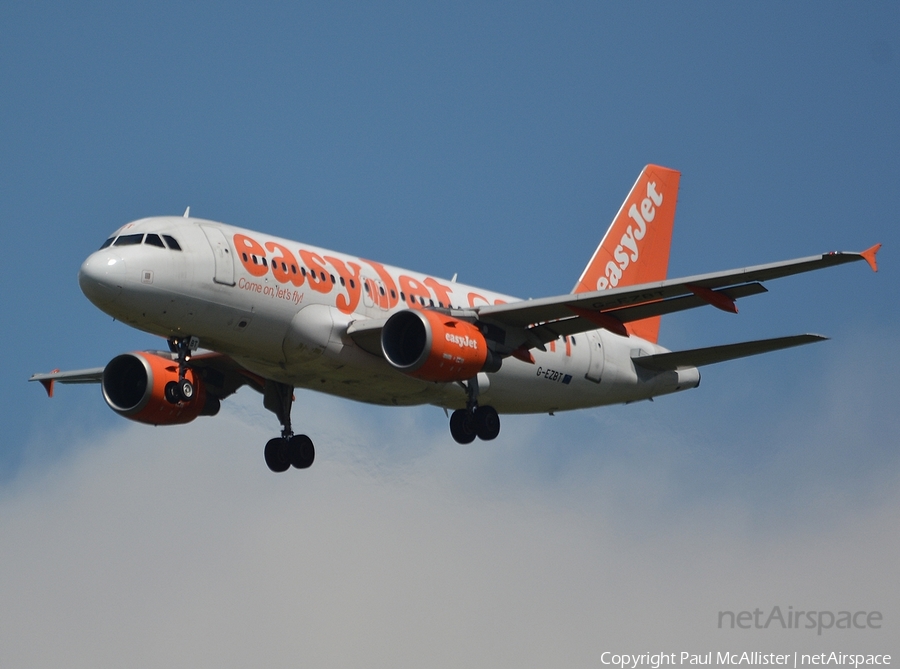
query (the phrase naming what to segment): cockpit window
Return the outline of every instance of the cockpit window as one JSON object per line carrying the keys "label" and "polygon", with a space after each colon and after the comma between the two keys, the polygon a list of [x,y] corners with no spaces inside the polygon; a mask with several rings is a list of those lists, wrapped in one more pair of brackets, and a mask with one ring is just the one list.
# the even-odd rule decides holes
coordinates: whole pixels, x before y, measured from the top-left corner
{"label": "cockpit window", "polygon": [[114,245],[117,246],[136,245],[141,244],[144,236],[143,234],[133,234],[129,235],[124,235],[120,236],[115,240]]}
{"label": "cockpit window", "polygon": [[100,250],[104,249],[108,247],[112,244],[115,239],[115,237],[110,237],[101,245]]}
{"label": "cockpit window", "polygon": [[146,235],[144,243],[149,245],[153,245],[162,248],[166,248],[162,240],[159,235],[152,233]]}
{"label": "cockpit window", "polygon": [[180,246],[176,240],[172,236],[168,235],[161,235],[170,249],[178,251],[182,250]]}

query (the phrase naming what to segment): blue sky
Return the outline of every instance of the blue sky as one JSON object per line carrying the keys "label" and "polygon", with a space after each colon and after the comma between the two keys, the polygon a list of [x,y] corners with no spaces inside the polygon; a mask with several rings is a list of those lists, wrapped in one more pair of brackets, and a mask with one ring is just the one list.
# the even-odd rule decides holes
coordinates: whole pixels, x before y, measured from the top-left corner
{"label": "blue sky", "polygon": [[[397,616],[415,640],[396,638],[410,666],[461,637],[476,640],[445,660],[522,666],[571,651],[573,663],[594,662],[598,629],[639,644],[726,638],[708,624],[720,607],[771,606],[793,595],[798,606],[879,608],[892,616],[893,634],[840,638],[845,647],[887,647],[900,619],[896,577],[900,461],[897,451],[897,185],[900,174],[900,10],[895,3],[724,4],[479,3],[279,4],[253,8],[234,3],[5,3],[0,6],[0,214],[7,253],[2,268],[5,366],[0,389],[4,435],[0,452],[0,527],[24,552],[0,556],[27,573],[17,581],[0,579],[0,591],[41,618],[51,611],[78,642],[77,664],[128,656],[96,631],[108,623],[128,640],[149,623],[196,665],[217,664],[207,645],[231,646],[236,667],[260,625],[273,635],[274,610],[305,619],[304,602],[335,602],[327,621],[359,616],[343,651],[306,639],[323,664],[389,664],[397,645],[380,647],[376,612]],[[670,277],[885,243],[877,276],[860,264],[770,283],[770,294],[742,300],[738,317],[707,308],[664,318],[660,342],[674,349],[805,332],[829,335],[827,344],[706,368],[700,389],[655,402],[548,417],[508,418],[498,442],[463,449],[450,440],[442,412],[433,408],[388,410],[300,393],[294,415],[319,445],[319,460],[307,476],[269,477],[260,449],[278,425],[248,390],[226,403],[222,415],[181,428],[143,428],[114,416],[94,388],[62,387],[52,402],[26,380],[32,372],[100,366],[122,351],[161,346],[153,338],[110,321],[81,295],[75,278],[80,264],[113,230],[131,219],[182,211],[443,276],[528,298],[569,292],[643,164],[652,162],[682,170]],[[222,623],[229,640],[204,627],[190,637],[166,626],[164,612],[181,605],[178,573],[197,574],[211,558],[206,539],[230,557],[211,568],[224,585],[191,591],[199,615],[248,596],[247,612]],[[276,568],[305,541],[359,554],[307,556],[324,574],[315,594],[287,576],[289,599],[255,582],[255,560]],[[121,585],[142,574],[137,564],[159,575],[142,586],[146,613],[117,613],[98,604],[81,626],[64,616],[86,602],[73,581],[127,602]],[[52,663],[56,650],[0,639],[0,649],[25,663]],[[266,648],[271,665],[289,664],[295,656],[279,636]],[[63,550],[79,556],[68,571],[41,562]],[[557,641],[539,644],[533,632],[560,620]],[[108,581],[91,570],[101,548],[115,577]],[[360,600],[360,589],[373,564],[385,575]],[[43,564],[54,587],[28,589]],[[480,630],[494,624],[504,642],[495,648]],[[568,572],[528,589],[558,563]],[[650,625],[636,623],[651,602],[658,614]],[[185,568],[158,566],[181,550]],[[147,648],[147,665],[166,664],[166,656]],[[270,544],[259,526],[282,521]],[[764,648],[775,637],[735,637]],[[121,505],[137,520],[128,525],[115,514]],[[35,542],[34,525],[56,528]],[[667,614],[688,611],[673,629]],[[666,555],[653,537],[671,539]],[[423,602],[450,601],[446,612]]]}

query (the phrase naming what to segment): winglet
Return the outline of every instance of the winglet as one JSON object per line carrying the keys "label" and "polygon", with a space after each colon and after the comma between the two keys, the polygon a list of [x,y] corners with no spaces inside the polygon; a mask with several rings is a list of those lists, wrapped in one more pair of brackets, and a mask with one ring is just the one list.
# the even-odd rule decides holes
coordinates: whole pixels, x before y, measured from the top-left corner
{"label": "winglet", "polygon": [[880,249],[883,244],[879,243],[862,252],[861,251],[860,255],[869,265],[874,272],[877,272],[876,254]]}

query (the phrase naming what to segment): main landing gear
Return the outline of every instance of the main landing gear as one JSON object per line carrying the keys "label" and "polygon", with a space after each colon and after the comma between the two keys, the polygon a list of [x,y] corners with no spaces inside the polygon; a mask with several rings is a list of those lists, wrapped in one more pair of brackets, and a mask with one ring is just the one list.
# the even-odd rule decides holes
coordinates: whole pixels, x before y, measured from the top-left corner
{"label": "main landing gear", "polygon": [[492,440],[498,436],[500,429],[500,420],[497,411],[489,405],[479,406],[477,401],[478,393],[478,382],[476,376],[464,384],[467,394],[467,405],[465,409],[454,410],[450,418],[450,428],[451,434],[455,441],[461,444],[471,443],[477,437],[486,441]]}
{"label": "main landing gear", "polygon": [[186,378],[187,364],[190,358],[190,353],[199,347],[199,339],[192,336],[188,338],[171,337],[167,340],[171,352],[177,353],[179,373],[178,381],[169,381],[163,390],[167,401],[172,404],[176,404],[180,402],[189,402],[194,396],[194,388],[192,383]]}
{"label": "main landing gear", "polygon": [[270,470],[277,473],[284,472],[292,466],[298,469],[307,469],[312,465],[315,458],[315,451],[313,443],[307,435],[293,435],[290,416],[293,400],[293,387],[287,384],[267,380],[264,391],[264,406],[277,415],[282,427],[281,437],[271,439],[267,442],[264,452],[265,461]]}

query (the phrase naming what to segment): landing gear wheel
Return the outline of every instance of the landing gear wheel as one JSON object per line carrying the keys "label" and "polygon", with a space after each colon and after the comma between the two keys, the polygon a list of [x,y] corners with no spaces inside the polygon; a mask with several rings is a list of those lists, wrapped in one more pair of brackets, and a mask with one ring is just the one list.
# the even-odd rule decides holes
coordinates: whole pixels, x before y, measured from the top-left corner
{"label": "landing gear wheel", "polygon": [[288,440],[281,438],[273,438],[267,442],[264,452],[265,461],[270,470],[276,473],[280,473],[286,471],[291,465],[291,460],[289,456],[289,447]]}
{"label": "landing gear wheel", "polygon": [[475,427],[478,437],[483,440],[487,441],[495,439],[498,435],[500,430],[500,419],[495,409],[490,406],[480,406],[475,410],[474,417]]}
{"label": "landing gear wheel", "polygon": [[274,472],[283,472],[292,466],[298,469],[307,469],[313,464],[315,457],[315,448],[310,438],[305,435],[296,435],[292,432],[290,414],[294,399],[293,395],[294,387],[290,385],[267,379],[263,390],[264,406],[277,416],[282,426],[281,438],[270,439],[266,446],[264,454],[267,465]]}
{"label": "landing gear wheel", "polygon": [[450,419],[450,427],[451,435],[457,443],[464,444],[471,443],[478,436],[475,417],[468,409],[460,409],[453,412]]}
{"label": "landing gear wheel", "polygon": [[288,442],[288,452],[291,465],[298,469],[304,469],[308,468],[313,464],[315,457],[315,450],[312,440],[306,435],[294,435]]}
{"label": "landing gear wheel", "polygon": [[179,382],[178,386],[178,390],[183,401],[188,402],[193,399],[194,393],[194,388],[192,383],[188,379],[184,379]]}
{"label": "landing gear wheel", "polygon": [[175,381],[170,381],[165,385],[164,394],[167,401],[171,404],[177,404],[180,399],[179,383]]}

